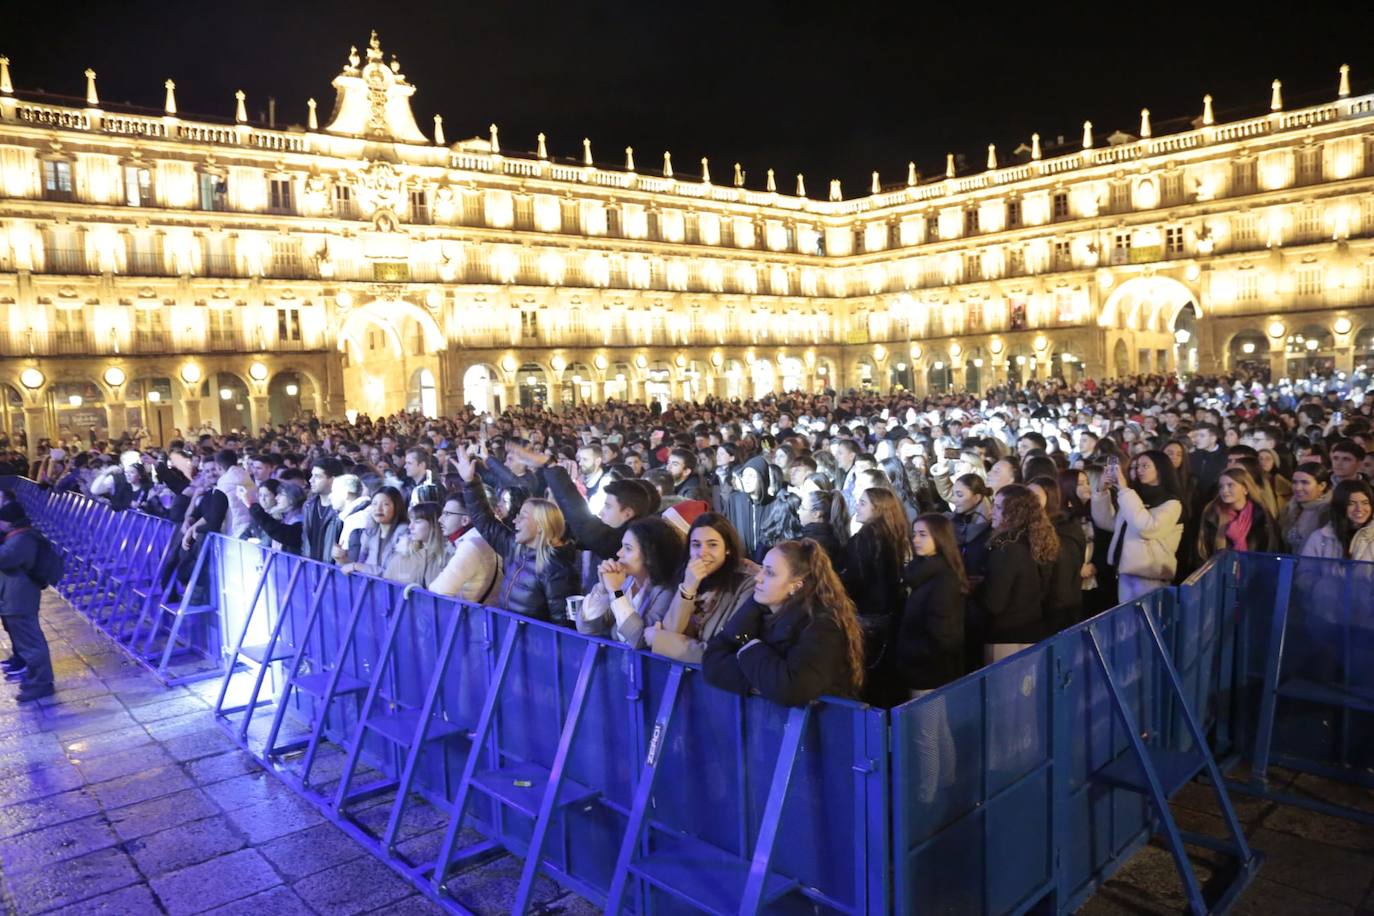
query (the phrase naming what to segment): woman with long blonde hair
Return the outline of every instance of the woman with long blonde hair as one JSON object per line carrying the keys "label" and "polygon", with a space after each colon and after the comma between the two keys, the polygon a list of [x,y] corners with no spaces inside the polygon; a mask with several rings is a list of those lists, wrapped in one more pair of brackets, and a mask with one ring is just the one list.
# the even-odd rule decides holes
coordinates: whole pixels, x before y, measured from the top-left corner
{"label": "woman with long blonde hair", "polygon": [[802,706],[823,695],[859,697],[864,681],[864,641],[854,603],[847,594],[824,549],[810,538],[777,543],[766,555],[756,576],[752,598],[734,615],[723,632],[708,643],[703,661],[703,672],[709,684],[741,695],[754,691],[783,706]]}
{"label": "woman with long blonde hair", "polygon": [[1278,524],[1261,499],[1261,486],[1245,468],[1236,466],[1225,469],[1219,476],[1217,494],[1203,509],[1198,532],[1198,554],[1202,561],[1223,550],[1272,552],[1278,549],[1280,538]]}

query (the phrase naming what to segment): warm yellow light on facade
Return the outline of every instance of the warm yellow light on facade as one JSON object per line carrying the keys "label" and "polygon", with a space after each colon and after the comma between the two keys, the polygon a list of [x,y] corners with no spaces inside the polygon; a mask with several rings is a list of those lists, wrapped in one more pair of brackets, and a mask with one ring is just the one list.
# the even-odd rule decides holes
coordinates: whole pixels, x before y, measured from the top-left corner
{"label": "warm yellow light on facade", "polygon": [[719,352],[713,352],[710,357],[710,361],[714,367],[719,368],[723,363],[723,355]]}
{"label": "warm yellow light on facade", "polygon": [[675,364],[680,368],[685,367],[687,363],[686,355],[679,353],[675,358]]}
{"label": "warm yellow light on facade", "polygon": [[290,383],[285,386],[284,390],[287,396],[294,397],[299,393],[299,387],[294,383]]}
{"label": "warm yellow light on facade", "polygon": [[876,344],[873,349],[873,353],[874,359],[881,362],[886,359],[887,352],[884,346],[880,344]]}
{"label": "warm yellow light on facade", "polygon": [[956,359],[962,354],[962,346],[957,342],[952,342],[949,347],[949,352],[952,357]]}
{"label": "warm yellow light on facade", "polygon": [[550,364],[555,372],[562,372],[566,367],[566,361],[561,355],[556,355],[551,359]]}
{"label": "warm yellow light on facade", "polygon": [[68,404],[74,408],[79,408],[84,404],[83,397],[79,394],[73,394],[68,397]]}
{"label": "warm yellow light on facade", "polygon": [[188,384],[194,384],[200,381],[202,377],[202,372],[199,366],[194,363],[187,363],[181,368],[180,373],[182,380]]}
{"label": "warm yellow light on facade", "polygon": [[155,389],[148,392],[147,399],[152,403],[158,403],[161,399],[161,393]]}
{"label": "warm yellow light on facade", "polygon": [[251,364],[248,371],[250,377],[254,380],[260,382],[267,379],[269,372],[268,367],[260,361]]}
{"label": "warm yellow light on facade", "polygon": [[117,387],[123,384],[126,380],[126,375],[123,369],[117,366],[111,366],[103,373],[103,378],[106,383],[112,387]]}
{"label": "warm yellow light on facade", "polygon": [[1001,354],[1003,352],[1004,346],[1003,342],[998,338],[994,338],[989,344],[990,351],[995,355]]}
{"label": "warm yellow light on facade", "polygon": [[918,344],[913,344],[910,349],[911,358],[914,360],[919,360],[923,354],[923,348]]}
{"label": "warm yellow light on facade", "polygon": [[1352,328],[1352,323],[1349,318],[1340,315],[1333,324],[1333,328],[1336,333],[1342,335],[1348,334]]}
{"label": "warm yellow light on facade", "polygon": [[634,360],[636,366],[642,370],[647,366],[647,357],[642,354],[637,354]]}
{"label": "warm yellow light on facade", "polygon": [[227,387],[223,387],[219,389],[219,396],[221,400],[227,401],[232,399],[233,395],[233,391]]}
{"label": "warm yellow light on facade", "polygon": [[512,355],[507,355],[502,360],[501,367],[508,373],[514,373],[518,367],[518,363]]}
{"label": "warm yellow light on facade", "polygon": [[1286,331],[1285,325],[1280,321],[1275,320],[1268,325],[1267,330],[1270,337],[1277,339],[1283,337]]}
{"label": "warm yellow light on facade", "polygon": [[31,367],[23,371],[20,376],[21,384],[32,390],[41,387],[45,381],[45,376],[39,369]]}
{"label": "warm yellow light on facade", "polygon": [[601,354],[597,354],[594,359],[594,365],[598,370],[603,371],[607,368],[608,364],[607,358]]}
{"label": "warm yellow light on facade", "polygon": [[1043,335],[1038,335],[1033,341],[1033,348],[1038,352],[1045,350],[1049,344],[1047,340]]}

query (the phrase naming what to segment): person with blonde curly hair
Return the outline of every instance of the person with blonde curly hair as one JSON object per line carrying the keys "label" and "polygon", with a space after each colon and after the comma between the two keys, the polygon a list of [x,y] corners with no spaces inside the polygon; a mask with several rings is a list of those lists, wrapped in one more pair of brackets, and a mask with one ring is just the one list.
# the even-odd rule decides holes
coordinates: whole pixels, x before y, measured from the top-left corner
{"label": "person with blonde curly hair", "polygon": [[727,627],[706,646],[702,669],[707,682],[726,691],[746,695],[753,692],[784,706],[803,706],[823,695],[859,697],[864,676],[864,644],[855,607],[836,574],[824,549],[810,538],[780,542],[767,553],[755,578],[753,596],[731,619]]}
{"label": "person with blonde curly hair", "polygon": [[982,613],[984,663],[989,664],[1014,653],[1050,635],[1045,613],[1046,600],[1053,581],[1053,569],[1060,549],[1059,538],[1043,507],[1029,488],[1020,484],[1006,484],[994,496],[985,576],[975,596]]}

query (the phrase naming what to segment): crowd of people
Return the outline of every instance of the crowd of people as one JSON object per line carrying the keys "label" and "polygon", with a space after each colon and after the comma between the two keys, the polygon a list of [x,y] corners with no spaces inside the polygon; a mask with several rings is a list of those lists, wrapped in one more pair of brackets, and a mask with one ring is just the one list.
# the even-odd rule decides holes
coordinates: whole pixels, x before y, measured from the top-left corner
{"label": "crowd of people", "polygon": [[1115,605],[1186,577],[1219,550],[1276,552],[1374,561],[1374,407],[1361,378],[1330,377],[1270,386],[1249,379],[1148,376],[1104,382],[1048,382],[939,396],[789,393],[760,400],[646,405],[610,402],[557,414],[534,408],[430,418],[409,414],[346,423],[311,420],[255,433],[206,434],[140,450],[129,443],[45,443],[41,462],[0,447],[0,471],[29,474],[44,487],[82,491],[124,509],[163,515],[180,525],[180,540],[168,572],[202,601],[190,574],[210,532],[251,540],[310,559],[563,625],[702,667],[709,683],[794,706],[828,694],[893,707]]}

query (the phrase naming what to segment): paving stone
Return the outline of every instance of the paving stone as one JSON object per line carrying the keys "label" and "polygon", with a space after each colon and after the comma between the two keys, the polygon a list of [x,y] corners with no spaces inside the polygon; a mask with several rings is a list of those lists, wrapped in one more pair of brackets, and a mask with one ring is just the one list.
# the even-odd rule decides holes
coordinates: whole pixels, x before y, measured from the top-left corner
{"label": "paving stone", "polygon": [[142,877],[126,854],[116,847],[109,847],[65,862],[58,868],[39,869],[6,876],[16,915],[25,916],[99,897],[141,881]]}
{"label": "paving stone", "polygon": [[368,912],[368,916],[441,916],[445,911],[435,903],[418,894]]}
{"label": "paving stone", "polygon": [[1263,826],[1267,829],[1286,833],[1338,847],[1364,852],[1374,852],[1374,829],[1350,820],[1294,807],[1280,806],[1264,819]]}
{"label": "paving stone", "polygon": [[143,884],[136,884],[75,904],[48,912],[45,916],[152,916],[163,912],[147,885]]}
{"label": "paving stone", "polygon": [[212,729],[219,729],[211,712],[207,708],[203,710],[146,723],[144,728],[157,740],[164,741],[190,734],[200,733]]}
{"label": "paving stone", "polygon": [[134,726],[73,739],[64,743],[64,750],[69,757],[84,761],[113,754],[125,753],[135,748],[152,744],[154,740],[141,725]]}
{"label": "paving stone", "polygon": [[331,824],[324,823],[275,839],[260,846],[259,850],[287,880],[294,880],[360,857],[367,854],[360,844]]}
{"label": "paving stone", "polygon": [[95,784],[143,772],[172,764],[174,760],[155,742],[111,754],[87,759],[82,758],[77,767],[89,783]]}
{"label": "paving stone", "polygon": [[293,797],[291,790],[281,782],[260,769],[254,772],[205,787],[206,793],[223,809],[227,811],[263,802],[274,798]]}
{"label": "paving stone", "polygon": [[34,800],[79,788],[86,783],[80,772],[73,766],[58,761],[45,765],[35,765],[29,769],[9,772],[0,777],[0,806],[26,800]]}
{"label": "paving stone", "polygon": [[342,864],[297,881],[293,886],[297,893],[321,916],[350,916],[401,900],[413,893],[413,887],[380,861],[369,855],[360,859]]}
{"label": "paving stone", "polygon": [[120,841],[101,814],[29,832],[10,839],[0,846],[0,870],[13,874],[37,868],[49,867],[58,862],[84,855],[99,849],[115,845]]}
{"label": "paving stone", "polygon": [[193,714],[205,714],[210,712],[210,706],[198,696],[183,694],[161,702],[135,706],[129,710],[130,714],[141,723],[146,724]]}
{"label": "paving stone", "polygon": [[232,741],[217,728],[212,726],[207,729],[167,739],[162,742],[162,747],[173,759],[184,762],[222,753],[235,747]]}
{"label": "paving stone", "polygon": [[1267,879],[1264,875],[1268,868],[1266,863],[1258,876],[1229,912],[1235,916],[1275,916],[1279,914],[1298,916],[1356,916],[1356,909],[1330,899],[1301,891]]}
{"label": "paving stone", "polygon": [[315,911],[302,901],[293,889],[283,886],[278,886],[268,890],[208,911],[206,916],[286,916],[314,916]]}
{"label": "paving stone", "polygon": [[192,866],[243,848],[247,844],[242,835],[221,817],[211,817],[186,823],[130,841],[125,847],[144,874],[153,877]]}
{"label": "paving stone", "polygon": [[191,781],[178,766],[173,765],[148,770],[88,787],[105,809],[112,809],[180,791],[192,787]]}
{"label": "paving stone", "polygon": [[199,784],[205,785],[226,780],[247,774],[260,772],[261,768],[248,754],[237,750],[232,752],[204,758],[186,763],[183,768],[186,773]]}
{"label": "paving stone", "polygon": [[14,804],[0,809],[0,838],[11,837],[18,834],[98,813],[101,806],[93,794],[86,788],[38,799]]}
{"label": "paving stone", "polygon": [[229,810],[225,816],[256,845],[322,823],[322,817],[304,802],[292,796],[267,800],[258,804]]}
{"label": "paving stone", "polygon": [[1374,855],[1360,853],[1347,849],[1334,847],[1270,829],[1260,829],[1248,838],[1253,847],[1267,854],[1262,873],[1267,880],[1354,906],[1360,904],[1374,880]]}
{"label": "paving stone", "polygon": [[202,912],[279,884],[280,880],[269,864],[255,850],[243,849],[154,879],[150,883],[169,914],[173,916]]}
{"label": "paving stone", "polygon": [[108,812],[107,816],[113,828],[121,838],[128,840],[154,833],[191,821],[218,815],[220,809],[199,789],[188,789],[183,791],[118,808]]}
{"label": "paving stone", "polygon": [[[503,856],[472,870],[450,878],[448,886],[454,898],[477,913],[489,916],[510,912],[518,888],[523,862],[511,856]],[[542,874],[536,878],[529,902],[533,909],[564,895],[564,891]]]}

